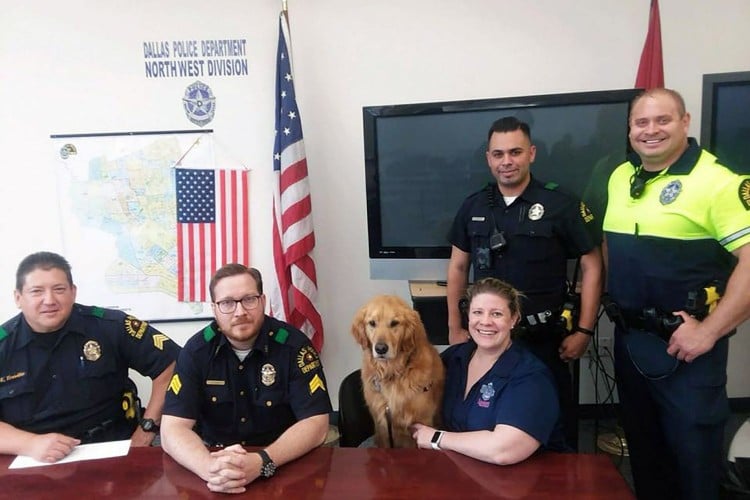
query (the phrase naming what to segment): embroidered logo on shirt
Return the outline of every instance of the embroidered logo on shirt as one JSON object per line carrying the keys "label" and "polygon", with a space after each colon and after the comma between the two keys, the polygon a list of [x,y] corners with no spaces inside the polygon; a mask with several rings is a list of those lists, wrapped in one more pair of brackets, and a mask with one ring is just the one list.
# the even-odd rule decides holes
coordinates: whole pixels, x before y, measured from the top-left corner
{"label": "embroidered logo on shirt", "polygon": [[300,350],[297,356],[297,365],[303,374],[306,374],[320,366],[318,354],[312,346],[303,346]]}
{"label": "embroidered logo on shirt", "polygon": [[583,201],[581,201],[580,204],[579,208],[580,214],[584,222],[587,223],[591,222],[594,218],[594,216],[592,213]]}
{"label": "embroidered logo on shirt", "polygon": [[172,391],[175,395],[178,395],[181,389],[182,385],[178,374],[174,374],[170,381],[170,383],[168,389]]}
{"label": "embroidered logo on shirt", "polygon": [[740,184],[738,192],[740,200],[746,210],[750,210],[750,178],[743,180]]}
{"label": "embroidered logo on shirt", "polygon": [[131,336],[139,340],[141,339],[146,330],[148,325],[147,322],[139,320],[132,316],[127,316],[124,323],[126,332]]}
{"label": "embroidered logo on shirt", "polygon": [[678,180],[674,180],[667,185],[661,192],[659,200],[662,205],[666,205],[671,203],[678,197],[681,192],[682,186],[681,182]]}
{"label": "embroidered logo on shirt", "polygon": [[490,401],[495,394],[495,392],[492,381],[488,384],[483,384],[480,390],[480,397],[477,403],[478,407],[488,408],[490,405]]}
{"label": "embroidered logo on shirt", "polygon": [[318,389],[326,390],[324,383],[317,373],[309,382],[309,387],[310,395],[314,394]]}

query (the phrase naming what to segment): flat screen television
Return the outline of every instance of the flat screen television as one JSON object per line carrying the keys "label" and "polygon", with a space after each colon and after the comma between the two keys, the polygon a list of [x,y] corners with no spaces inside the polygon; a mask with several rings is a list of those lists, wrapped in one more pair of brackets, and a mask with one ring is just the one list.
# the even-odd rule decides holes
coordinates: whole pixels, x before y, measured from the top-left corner
{"label": "flat screen television", "polygon": [[701,146],[715,154],[721,163],[743,173],[750,173],[750,71],[742,72],[707,74],[703,75],[702,117],[701,122]]}
{"label": "flat screen television", "polygon": [[450,248],[447,234],[457,211],[465,197],[493,180],[485,159],[487,133],[492,122],[501,117],[512,115],[530,124],[533,143],[537,146],[536,160],[531,168],[532,175],[546,182],[553,182],[581,197],[603,187],[611,170],[625,159],[628,150],[627,123],[630,103],[638,89],[617,90],[444,102],[369,106],[363,108],[363,119],[370,270],[371,279],[445,281]]}

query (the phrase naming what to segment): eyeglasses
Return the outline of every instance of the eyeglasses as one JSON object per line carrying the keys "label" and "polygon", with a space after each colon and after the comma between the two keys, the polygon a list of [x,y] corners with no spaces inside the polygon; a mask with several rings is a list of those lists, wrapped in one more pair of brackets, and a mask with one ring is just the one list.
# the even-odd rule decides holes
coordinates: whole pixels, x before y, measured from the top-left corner
{"label": "eyeglasses", "polygon": [[248,295],[238,300],[232,299],[224,299],[215,303],[221,313],[227,314],[232,313],[236,310],[237,304],[241,303],[243,308],[248,311],[257,307],[260,301],[261,295]]}

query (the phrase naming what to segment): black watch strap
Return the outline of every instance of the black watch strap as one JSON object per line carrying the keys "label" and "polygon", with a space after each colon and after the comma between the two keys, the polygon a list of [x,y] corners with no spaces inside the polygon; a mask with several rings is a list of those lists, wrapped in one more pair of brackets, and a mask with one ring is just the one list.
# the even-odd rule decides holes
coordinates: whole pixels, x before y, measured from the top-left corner
{"label": "black watch strap", "polygon": [[264,478],[270,478],[275,474],[277,467],[276,465],[265,450],[260,450],[256,452],[261,456],[262,463],[260,471],[260,476]]}

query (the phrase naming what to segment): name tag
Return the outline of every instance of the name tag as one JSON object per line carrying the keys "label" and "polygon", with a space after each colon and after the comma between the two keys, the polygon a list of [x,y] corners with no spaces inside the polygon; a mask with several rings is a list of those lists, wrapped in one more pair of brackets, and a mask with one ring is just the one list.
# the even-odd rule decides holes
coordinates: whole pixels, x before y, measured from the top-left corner
{"label": "name tag", "polygon": [[471,220],[477,222],[483,222],[487,219],[483,216],[473,216]]}
{"label": "name tag", "polygon": [[210,380],[206,380],[206,385],[218,386],[222,386],[225,385],[225,381],[223,380],[212,380],[208,379]]}

